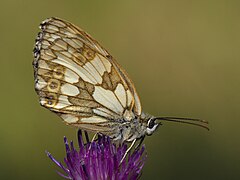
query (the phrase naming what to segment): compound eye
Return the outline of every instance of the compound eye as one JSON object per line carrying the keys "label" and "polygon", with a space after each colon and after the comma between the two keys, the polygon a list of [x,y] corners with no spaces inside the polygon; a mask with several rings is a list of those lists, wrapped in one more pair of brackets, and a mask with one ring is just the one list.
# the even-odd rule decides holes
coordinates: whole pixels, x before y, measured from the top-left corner
{"label": "compound eye", "polygon": [[146,130],[146,134],[150,136],[150,135],[154,134],[153,133],[157,128],[159,124],[155,122],[155,119],[150,119],[148,122]]}
{"label": "compound eye", "polygon": [[155,123],[155,121],[154,120],[150,120],[150,122],[148,124],[148,128],[151,129],[154,127]]}

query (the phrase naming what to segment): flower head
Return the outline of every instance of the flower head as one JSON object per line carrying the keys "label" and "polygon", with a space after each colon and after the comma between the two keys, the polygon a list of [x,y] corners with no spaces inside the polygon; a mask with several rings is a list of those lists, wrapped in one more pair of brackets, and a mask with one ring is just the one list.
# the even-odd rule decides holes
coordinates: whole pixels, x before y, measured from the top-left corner
{"label": "flower head", "polygon": [[112,142],[109,137],[105,136],[99,136],[97,141],[90,142],[87,133],[85,133],[87,143],[85,145],[82,137],[82,133],[79,129],[78,136],[79,151],[75,149],[72,140],[69,145],[67,138],[64,136],[64,140],[66,151],[66,156],[64,160],[66,167],[56,160],[51,154],[47,152],[47,154],[52,161],[61,168],[62,168],[66,175],[58,172],[61,176],[67,179],[79,180],[92,179],[96,179],[103,180],[108,179],[112,180],[119,179],[137,179],[140,177],[142,168],[143,168],[146,157],[145,149],[144,147],[137,149],[132,153],[127,155],[121,163],[121,161],[124,155],[127,150],[127,144],[117,145]]}

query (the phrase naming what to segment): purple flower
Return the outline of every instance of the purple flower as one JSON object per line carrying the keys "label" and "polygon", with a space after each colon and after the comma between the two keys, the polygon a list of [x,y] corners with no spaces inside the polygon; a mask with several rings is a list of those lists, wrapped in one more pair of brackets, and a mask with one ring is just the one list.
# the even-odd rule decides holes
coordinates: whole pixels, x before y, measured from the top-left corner
{"label": "purple flower", "polygon": [[66,137],[64,137],[64,141],[66,150],[66,156],[64,160],[66,167],[59,162],[48,152],[47,153],[50,159],[64,171],[66,175],[58,172],[61,176],[67,179],[80,180],[90,180],[95,179],[104,180],[106,179],[111,180],[115,180],[138,179],[141,175],[141,171],[144,165],[146,155],[144,146],[141,148],[136,149],[133,153],[129,153],[121,163],[120,162],[124,155],[127,149],[127,143],[118,146],[111,141],[109,137],[105,136],[99,136],[97,141],[90,142],[87,134],[85,131],[85,135],[87,143],[85,145],[82,137],[82,133],[79,129],[78,133],[78,137],[79,151],[75,149],[72,140],[69,146],[69,144]]}

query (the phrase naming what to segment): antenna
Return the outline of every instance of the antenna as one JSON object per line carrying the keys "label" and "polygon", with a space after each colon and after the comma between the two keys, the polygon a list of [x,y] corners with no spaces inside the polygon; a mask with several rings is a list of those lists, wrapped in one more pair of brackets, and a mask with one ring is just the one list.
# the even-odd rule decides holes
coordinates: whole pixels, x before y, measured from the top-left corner
{"label": "antenna", "polygon": [[168,121],[181,123],[193,125],[204,128],[205,129],[209,130],[208,123],[209,125],[208,121],[203,120],[199,119],[189,118],[173,117],[157,117],[153,119],[157,120]]}

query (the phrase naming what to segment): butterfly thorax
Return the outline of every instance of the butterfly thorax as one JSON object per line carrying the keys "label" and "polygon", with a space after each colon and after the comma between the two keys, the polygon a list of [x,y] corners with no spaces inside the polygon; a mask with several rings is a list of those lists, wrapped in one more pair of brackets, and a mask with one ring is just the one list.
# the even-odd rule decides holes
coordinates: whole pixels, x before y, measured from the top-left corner
{"label": "butterfly thorax", "polygon": [[[149,132],[148,125],[150,120],[154,118],[153,116],[143,113],[142,113],[140,117],[136,116],[131,120],[123,120],[123,122],[118,126],[117,126],[113,132],[114,132],[110,137],[115,141],[125,142],[124,141],[130,142],[136,139],[139,139],[146,135],[151,135],[152,133],[153,132]],[[154,131],[156,128],[155,126]]]}
{"label": "butterfly thorax", "polygon": [[111,139],[112,137],[114,141],[118,141],[122,142],[126,141],[130,142],[136,139],[140,138],[145,135],[146,127],[145,123],[142,123],[139,118],[136,118],[130,121],[126,121],[115,128],[112,135],[110,135]]}

